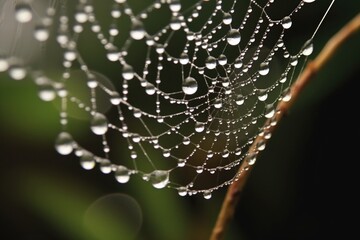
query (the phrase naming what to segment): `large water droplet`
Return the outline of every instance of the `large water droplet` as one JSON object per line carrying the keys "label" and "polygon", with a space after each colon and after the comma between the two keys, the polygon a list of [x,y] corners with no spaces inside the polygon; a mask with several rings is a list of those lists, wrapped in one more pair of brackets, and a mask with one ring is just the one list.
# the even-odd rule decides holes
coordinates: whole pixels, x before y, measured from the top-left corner
{"label": "large water droplet", "polygon": [[206,68],[211,69],[215,69],[217,64],[216,63],[216,59],[214,57],[210,56],[206,59],[205,64]]}
{"label": "large water droplet", "polygon": [[135,40],[140,40],[144,38],[146,33],[143,25],[140,21],[136,20],[134,20],[132,26],[132,28],[130,32],[130,36]]}
{"label": "large water droplet", "polygon": [[257,155],[256,153],[252,153],[246,157],[246,162],[247,160],[248,165],[254,165],[256,161]]}
{"label": "large water droplet", "polygon": [[33,16],[32,10],[29,4],[25,3],[18,2],[15,7],[15,17],[17,21],[21,23],[25,23],[31,21],[31,20]]}
{"label": "large water droplet", "polygon": [[169,171],[161,170],[156,170],[149,174],[149,180],[154,187],[160,189],[166,187],[169,182]]}
{"label": "large water droplet", "polygon": [[264,76],[268,74],[270,69],[269,70],[269,66],[268,62],[264,62],[260,64],[259,69],[259,74]]}
{"label": "large water droplet", "polygon": [[72,137],[69,133],[65,132],[61,132],[57,137],[55,141],[55,148],[58,153],[62,155],[69,155],[73,150],[74,146],[74,142]]}
{"label": "large water droplet", "polygon": [[232,45],[233,46],[237,45],[239,44],[241,40],[241,36],[239,31],[235,29],[231,29],[228,33],[227,36],[227,40],[228,44]]}
{"label": "large water droplet", "polygon": [[154,95],[156,91],[155,86],[152,84],[151,83],[147,83],[145,89],[146,93],[149,95]]}
{"label": "large water droplet", "polygon": [[223,54],[222,54],[218,57],[218,61],[219,65],[223,66],[227,64],[227,57]]}
{"label": "large water droplet", "polygon": [[117,166],[115,173],[115,177],[118,182],[121,183],[127,183],[129,181],[130,177],[130,173],[129,169],[124,166]]}
{"label": "large water droplet", "polygon": [[185,145],[189,145],[190,143],[190,138],[186,137],[184,137],[183,140],[183,144]]}
{"label": "large water droplet", "polygon": [[178,191],[179,196],[186,196],[188,191],[186,187],[180,187],[179,186]]}
{"label": "large water droplet", "polygon": [[214,103],[214,107],[218,109],[222,107],[222,99],[219,98],[215,100]]}
{"label": "large water droplet", "polygon": [[306,3],[311,3],[315,1],[316,0],[302,0]]}
{"label": "large water droplet", "polygon": [[302,50],[302,54],[305,56],[310,56],[313,52],[313,43],[311,39],[307,41],[306,41],[304,45]]}
{"label": "large water droplet", "polygon": [[107,174],[111,173],[112,171],[112,166],[111,162],[107,159],[102,159],[99,164],[100,170],[102,173]]}
{"label": "large water droplet", "polygon": [[84,152],[80,158],[80,165],[81,165],[83,169],[88,170],[90,170],[94,168],[96,164],[96,162],[93,155],[92,154],[88,152]]}
{"label": "large water droplet", "polygon": [[114,62],[114,61],[118,61],[119,59],[120,54],[118,50],[115,46],[111,46],[113,47],[110,47],[106,50],[108,50],[107,55],[108,60]]}
{"label": "large water droplet", "polygon": [[183,65],[185,65],[189,63],[189,57],[187,53],[183,53],[180,55],[179,62]]}
{"label": "large water droplet", "polygon": [[194,78],[190,77],[186,77],[188,78],[184,79],[182,86],[182,89],[185,94],[190,95],[194,94],[197,90],[198,89],[198,85],[197,81]]}
{"label": "large water droplet", "polygon": [[19,65],[11,65],[8,71],[9,76],[13,79],[16,80],[21,80],[25,78],[27,74],[27,72],[25,68]]}
{"label": "large water droplet", "polygon": [[242,67],[243,66],[243,62],[242,62],[241,58],[237,58],[234,63],[234,67],[238,69]]}
{"label": "large water droplet", "polygon": [[292,25],[292,21],[290,17],[288,16],[287,16],[283,18],[281,22],[282,25],[284,29],[289,29]]}
{"label": "large water droplet", "polygon": [[108,123],[107,119],[104,114],[99,113],[95,113],[92,118],[91,123],[91,129],[94,134],[98,135],[102,135],[106,133],[108,129]]}

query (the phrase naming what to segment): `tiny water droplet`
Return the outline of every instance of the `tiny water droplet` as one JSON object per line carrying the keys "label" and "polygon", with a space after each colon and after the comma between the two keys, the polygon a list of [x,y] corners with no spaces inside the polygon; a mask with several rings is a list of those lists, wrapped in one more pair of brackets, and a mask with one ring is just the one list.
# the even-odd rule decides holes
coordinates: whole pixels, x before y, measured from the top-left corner
{"label": "tiny water droplet", "polygon": [[139,134],[133,134],[132,137],[133,142],[137,143],[140,142],[141,138]]}
{"label": "tiny water droplet", "polygon": [[263,151],[265,149],[266,145],[265,141],[261,140],[263,141],[258,142],[256,147],[258,151]]}
{"label": "tiny water droplet", "polygon": [[39,96],[41,100],[46,101],[51,101],[55,99],[56,97],[56,92],[53,86],[49,83],[44,83],[40,85],[39,86],[38,96]]}
{"label": "tiny water droplet", "polygon": [[257,92],[258,100],[260,101],[264,101],[266,100],[268,96],[267,91],[266,89],[258,89]]}
{"label": "tiny water droplet", "polygon": [[104,114],[99,113],[95,113],[92,118],[91,121],[91,129],[94,134],[98,135],[102,135],[106,133],[108,129],[108,123],[107,119]]}
{"label": "tiny water droplet", "polygon": [[306,41],[304,45],[302,50],[302,54],[305,56],[310,56],[313,52],[314,48],[313,50],[313,43],[311,39],[307,41]]}
{"label": "tiny water droplet", "polygon": [[154,95],[156,91],[155,86],[153,84],[149,83],[147,83],[146,86],[145,90],[148,95]]}
{"label": "tiny water droplet", "polygon": [[100,167],[100,171],[105,174],[107,174],[111,173],[112,169],[111,163],[110,161],[106,159],[102,159],[99,164]]}
{"label": "tiny water droplet", "polygon": [[292,25],[292,21],[290,17],[288,16],[287,16],[283,18],[281,23],[284,29],[289,29]]}
{"label": "tiny water droplet", "polygon": [[178,191],[179,196],[186,196],[188,192],[188,191],[186,187],[180,187],[179,186]]}
{"label": "tiny water droplet", "polygon": [[252,153],[246,157],[246,162],[247,160],[248,165],[254,165],[256,161],[257,154],[256,153]]}
{"label": "tiny water droplet", "polygon": [[135,108],[133,111],[133,116],[136,118],[140,118],[142,115],[142,113],[140,109]]}
{"label": "tiny water droplet", "polygon": [[170,22],[170,28],[175,31],[179,30],[181,27],[181,21],[177,16],[173,16]]}
{"label": "tiny water droplet", "polygon": [[96,164],[96,162],[93,155],[87,152],[84,152],[80,158],[80,165],[81,165],[83,169],[88,170],[90,170],[94,168]]}
{"label": "tiny water droplet", "polygon": [[132,24],[132,28],[130,32],[130,36],[135,40],[140,40],[144,38],[146,33],[143,25],[140,21],[136,20],[134,20]]}
{"label": "tiny water droplet", "polygon": [[243,95],[239,94],[236,96],[236,97],[235,101],[238,106],[239,104],[239,106],[244,104],[245,99],[244,99]]}
{"label": "tiny water droplet", "polygon": [[205,124],[202,122],[196,122],[195,127],[195,131],[201,133],[199,132],[203,132],[205,128]]}
{"label": "tiny water droplet", "polygon": [[218,109],[222,107],[222,99],[218,99],[220,98],[216,99],[214,103],[214,107]]}
{"label": "tiny water droplet", "polygon": [[161,170],[156,170],[149,174],[149,180],[153,186],[154,187],[160,189],[166,187],[169,182],[169,171]]}
{"label": "tiny water droplet", "polygon": [[170,0],[169,7],[172,12],[179,12],[181,9],[181,4],[180,0]]}
{"label": "tiny water droplet", "polygon": [[111,46],[113,47],[110,47],[106,50],[108,50],[107,52],[107,56],[108,60],[114,62],[119,60],[119,56],[120,54],[118,50],[115,46]]}
{"label": "tiny water droplet", "polygon": [[265,108],[264,116],[269,119],[273,117],[275,114],[275,109],[273,105],[274,104],[268,104]]}
{"label": "tiny water droplet", "polygon": [[189,57],[187,53],[183,53],[180,55],[179,62],[183,65],[185,65],[189,63]]}
{"label": "tiny water droplet", "polygon": [[11,78],[15,80],[22,80],[26,77],[27,73],[26,69],[23,67],[19,65],[11,65],[9,69],[8,68],[8,73]]}
{"label": "tiny water droplet", "polygon": [[183,144],[185,145],[189,145],[190,143],[190,138],[186,137],[184,137],[183,140]]}
{"label": "tiny water droplet", "polygon": [[226,26],[227,25],[231,24],[232,20],[232,17],[230,13],[224,13],[223,18],[223,22]]}
{"label": "tiny water droplet", "polygon": [[210,199],[212,196],[212,191],[210,190],[205,190],[203,193],[204,200],[205,199]]}
{"label": "tiny water droplet", "polygon": [[223,66],[227,64],[227,57],[223,54],[221,54],[218,59],[218,61],[219,65]]}
{"label": "tiny water droplet", "polygon": [[289,102],[290,101],[292,96],[291,97],[291,92],[290,88],[288,88],[284,90],[282,94],[282,98],[281,96],[282,101],[287,102]]}
{"label": "tiny water droplet", "polygon": [[130,177],[130,172],[128,168],[124,166],[120,166],[122,165],[118,166],[117,167],[115,173],[115,177],[118,182],[121,183],[127,183],[129,181]]}
{"label": "tiny water droplet", "polygon": [[239,31],[235,29],[231,29],[228,33],[227,36],[227,40],[228,44],[232,45],[233,46],[237,45],[239,44],[241,40],[241,36]]}
{"label": "tiny water droplet", "polygon": [[46,41],[49,37],[49,31],[47,27],[43,25],[37,25],[34,30],[34,35],[35,39],[41,42],[42,42]]}
{"label": "tiny water droplet", "polygon": [[316,0],[302,0],[306,3],[311,3],[315,1]]}
{"label": "tiny water droplet", "polygon": [[185,94],[190,95],[194,94],[197,90],[198,89],[198,85],[197,81],[194,78],[190,77],[186,77],[188,78],[184,79],[182,86],[182,89]]}
{"label": "tiny water droplet", "polygon": [[131,66],[127,64],[123,66],[123,68],[122,75],[125,80],[129,80],[133,79],[135,74],[132,66]]}
{"label": "tiny water droplet", "polygon": [[269,72],[269,64],[268,62],[264,62],[260,64],[259,69],[259,74],[263,76],[267,75]]}
{"label": "tiny water droplet", "polygon": [[241,58],[237,58],[234,63],[234,67],[238,69],[242,67],[243,66],[243,62],[242,62]]}
{"label": "tiny water droplet", "polygon": [[72,137],[69,133],[65,132],[61,132],[57,137],[55,141],[55,148],[58,153],[62,155],[69,155],[73,150],[74,146],[74,142]]}
{"label": "tiny water droplet", "polygon": [[206,68],[211,69],[215,69],[217,64],[216,61],[216,59],[214,57],[210,56],[209,55],[205,62],[205,64]]}

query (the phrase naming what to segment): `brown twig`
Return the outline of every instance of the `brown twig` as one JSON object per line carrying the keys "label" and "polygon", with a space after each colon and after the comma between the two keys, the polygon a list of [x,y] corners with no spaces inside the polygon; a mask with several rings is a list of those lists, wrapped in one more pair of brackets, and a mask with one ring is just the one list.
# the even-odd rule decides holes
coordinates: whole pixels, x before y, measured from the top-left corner
{"label": "brown twig", "polygon": [[253,162],[259,152],[258,148],[259,144],[263,144],[268,140],[265,136],[267,133],[272,134],[276,128],[277,124],[271,124],[280,121],[283,116],[290,108],[298,97],[298,96],[305,86],[312,78],[332,57],[335,53],[347,39],[360,29],[360,14],[358,14],[336,34],[331,38],[317,57],[311,62],[309,62],[307,66],[297,80],[290,89],[290,93],[291,97],[290,101],[280,101],[276,108],[276,114],[273,119],[268,119],[263,128],[267,132],[257,137],[249,149],[246,156],[239,169],[237,175],[237,181],[234,181],[229,187],[216,222],[209,240],[218,240],[223,239],[226,228],[229,224],[234,215],[235,209],[248,177],[253,167]]}

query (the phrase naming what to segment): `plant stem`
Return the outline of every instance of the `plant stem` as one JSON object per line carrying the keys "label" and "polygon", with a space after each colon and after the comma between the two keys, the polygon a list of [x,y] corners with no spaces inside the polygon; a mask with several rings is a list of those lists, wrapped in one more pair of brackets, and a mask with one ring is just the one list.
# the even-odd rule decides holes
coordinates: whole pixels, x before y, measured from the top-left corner
{"label": "plant stem", "polygon": [[[360,29],[360,14],[358,14],[337,33],[329,40],[323,49],[315,59],[309,63],[290,89],[290,93],[291,97],[290,101],[280,101],[276,108],[276,114],[273,119],[268,119],[265,123],[263,129],[269,134],[273,133],[278,124],[270,124],[276,122],[278,122],[282,119],[283,115],[288,111],[298,97],[301,92],[306,85],[321,69],[333,56],[336,52],[344,43],[344,42]],[[211,234],[210,240],[220,240],[224,238],[224,234],[227,227],[232,219],[238,202],[240,198],[249,175],[253,167],[249,158],[256,156],[259,152],[257,148],[259,143],[266,143],[267,139],[263,135],[259,135],[254,141],[247,153],[242,163],[239,168],[237,175],[237,180],[232,183],[229,187],[216,222]]]}

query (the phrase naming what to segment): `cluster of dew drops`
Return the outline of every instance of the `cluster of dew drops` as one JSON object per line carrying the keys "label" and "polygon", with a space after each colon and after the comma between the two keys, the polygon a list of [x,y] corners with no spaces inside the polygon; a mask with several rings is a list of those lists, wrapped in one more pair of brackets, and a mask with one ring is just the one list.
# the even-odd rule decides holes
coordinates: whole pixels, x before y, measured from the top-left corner
{"label": "cluster of dew drops", "polygon": [[[56,140],[56,150],[64,156],[74,152],[80,159],[81,166],[87,170],[93,169],[98,162],[100,169],[105,175],[114,171],[116,180],[121,183],[127,183],[132,175],[140,172],[136,170],[131,170],[124,166],[113,164],[107,159],[95,156],[91,153],[77,145],[70,134],[64,131],[59,134]],[[121,57],[126,54],[121,52],[100,33],[99,38],[106,48],[108,60],[113,62],[120,61],[122,65],[122,76],[124,80],[132,80],[135,76],[134,70]],[[57,10],[53,7],[48,7],[44,16],[34,29],[34,38],[40,42],[46,42],[50,36],[50,30]],[[0,56],[0,72],[7,71],[11,78],[18,80],[24,79],[28,74],[28,68],[13,60],[5,56]],[[68,93],[63,86],[59,85],[56,92],[46,78],[37,77],[34,82],[42,87],[39,94],[42,100],[51,102],[57,95],[65,99]],[[174,14],[169,26],[172,31],[176,31],[183,27],[184,20],[181,15],[177,14],[181,9],[181,4],[179,0],[162,0],[154,2],[153,7],[158,8],[167,3]],[[150,173],[142,174],[143,179],[150,182],[156,188],[168,187],[170,182],[169,170],[160,170],[156,169]],[[21,24],[27,23],[33,20],[34,12],[29,1],[18,1],[15,6],[15,18]],[[106,133],[109,127],[116,128],[109,123],[104,115],[100,113],[92,113],[91,129],[94,134],[102,136]],[[147,46],[153,46],[157,39],[147,38],[145,29],[141,21],[134,19],[130,33],[131,40],[141,40],[145,38]],[[214,189],[230,184],[237,179],[236,177],[212,189],[196,190],[190,189],[193,183],[183,186],[175,186],[180,196],[191,195],[201,192],[206,199],[210,198]],[[181,87],[183,93],[187,96],[195,94],[198,90],[198,81],[192,76],[188,76],[183,79]],[[208,56],[204,64],[206,69],[213,70],[219,65],[224,66],[228,63],[227,57],[223,54],[218,57]],[[230,27],[225,40],[229,46],[238,46],[242,39],[239,29],[234,29]],[[79,25],[74,26],[74,31],[82,32],[81,23],[88,21],[88,13],[92,11],[92,6],[88,5],[83,11],[76,13],[75,18]],[[77,59],[75,48],[70,46],[64,54],[65,67],[71,68],[71,62]],[[126,87],[122,96],[116,92],[111,96],[111,103],[117,105],[127,100]],[[277,112],[272,103],[265,107],[262,117],[269,119],[273,118]],[[157,87],[145,81],[141,83],[149,96],[157,93]],[[193,64],[186,51],[175,60],[182,65]],[[266,76],[269,72],[269,62],[262,62],[259,67],[258,72],[259,76]],[[313,51],[311,40],[305,44],[300,54],[308,57]],[[282,19],[280,23],[284,29],[289,29],[292,25],[292,19],[288,16]],[[247,72],[241,58],[237,58],[231,65],[237,69],[244,68],[242,73]],[[230,25],[232,21],[232,13],[223,13],[223,25]],[[65,34],[57,33],[57,40],[61,45],[65,45],[69,42]],[[195,122],[195,133],[201,133],[206,129],[205,123]],[[256,92],[259,101],[265,101],[268,93],[260,90]],[[246,99],[239,93],[235,98],[236,105],[242,105]],[[116,26],[109,29],[110,36],[115,37],[120,33]],[[92,90],[99,84],[93,79],[89,79],[87,84]],[[119,9],[114,8],[111,13],[112,17],[117,18],[122,14]],[[134,143],[139,143],[142,137],[137,134],[132,134],[131,138]],[[216,99],[212,105],[217,109],[223,108],[222,102]],[[67,124],[66,112],[61,112],[61,119],[63,126]],[[282,101],[289,101],[291,97],[287,91],[285,95],[279,96]],[[248,165],[255,164],[256,155],[248,157]],[[135,118],[139,118],[145,113],[138,109],[134,113]],[[188,34],[187,41],[196,41],[196,35]],[[95,32],[100,32],[100,26],[93,24],[91,29]],[[186,145],[190,144],[190,138],[185,136],[182,144]],[[164,53],[164,47],[159,47],[155,50],[160,54]],[[291,62],[291,66],[296,66],[298,55]],[[118,4],[124,4],[127,0],[114,0]],[[242,153],[240,148],[233,152],[238,156]],[[265,149],[265,144],[260,144],[258,151]],[[304,0],[300,3],[310,3],[316,0]],[[104,152],[108,152],[106,141],[104,141]],[[221,1],[218,1],[217,10],[221,10]],[[197,17],[197,11],[187,22]],[[164,157],[170,156],[170,152],[163,152]],[[230,151],[224,151],[223,156],[227,157]],[[204,73],[204,69],[198,68],[199,74]],[[137,154],[132,152],[130,156],[135,159]],[[86,4],[88,0],[79,0],[79,2]],[[280,83],[285,82],[286,78],[278,80]],[[277,47],[282,47],[283,42],[279,42]],[[229,83],[223,83],[223,87],[227,87]],[[214,154],[209,150],[208,157]],[[269,0],[269,5],[276,0]],[[158,122],[164,121],[159,116]],[[199,169],[198,174],[204,169]],[[182,162],[178,166],[186,164]],[[262,130],[260,134],[265,134]],[[203,42],[199,41],[199,45]],[[250,63],[247,67],[251,67]]]}

